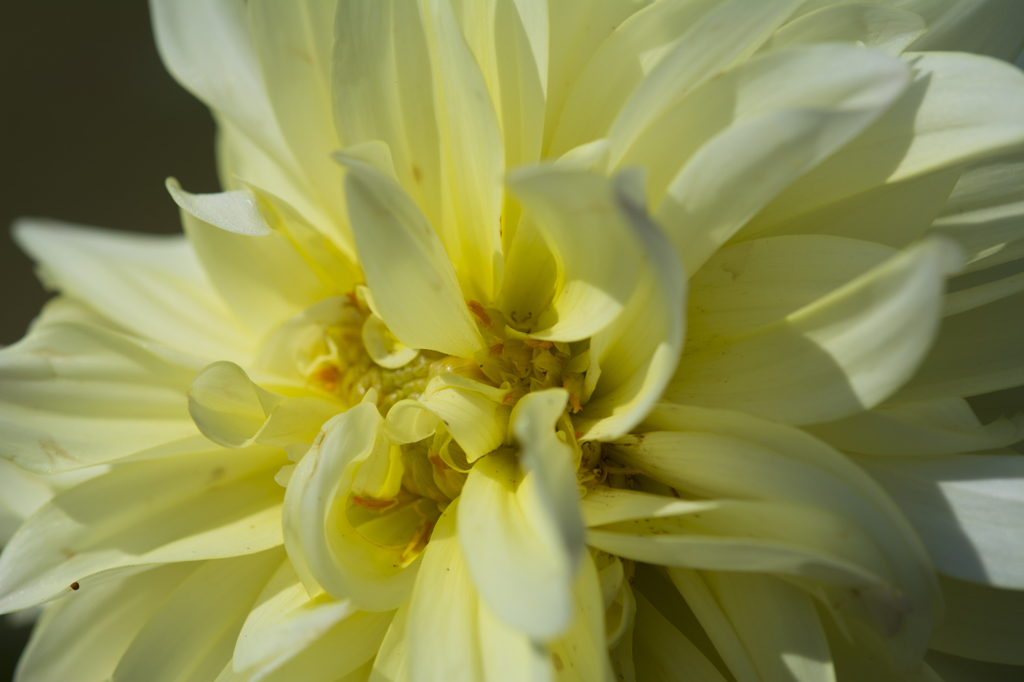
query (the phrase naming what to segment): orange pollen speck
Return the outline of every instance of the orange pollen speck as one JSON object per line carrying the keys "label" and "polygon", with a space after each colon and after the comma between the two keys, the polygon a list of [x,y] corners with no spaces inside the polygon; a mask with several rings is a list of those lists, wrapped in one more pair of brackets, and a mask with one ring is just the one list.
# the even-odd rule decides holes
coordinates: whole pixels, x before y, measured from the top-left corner
{"label": "orange pollen speck", "polygon": [[479,302],[472,300],[467,301],[467,305],[471,312],[486,326],[491,326],[492,322],[491,318],[486,312],[483,306]]}
{"label": "orange pollen speck", "polygon": [[364,508],[373,511],[382,511],[390,508],[398,504],[398,499],[384,500],[380,500],[368,498],[363,498],[352,494],[352,501]]}
{"label": "orange pollen speck", "polygon": [[552,342],[545,340],[540,340],[529,338],[524,340],[525,345],[531,348],[538,348],[546,350],[551,348],[553,346]]}
{"label": "orange pollen speck", "polygon": [[582,408],[580,402],[579,397],[575,395],[570,393],[568,400],[574,414],[579,412]]}
{"label": "orange pollen speck", "polygon": [[498,343],[490,347],[489,351],[490,355],[495,356],[501,355],[504,348],[504,344]]}

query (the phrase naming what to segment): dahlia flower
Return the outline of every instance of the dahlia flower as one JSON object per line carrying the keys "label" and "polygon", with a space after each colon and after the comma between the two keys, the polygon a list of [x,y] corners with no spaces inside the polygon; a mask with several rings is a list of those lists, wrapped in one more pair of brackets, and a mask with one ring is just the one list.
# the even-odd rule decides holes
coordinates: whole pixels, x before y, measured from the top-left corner
{"label": "dahlia flower", "polygon": [[196,195],[167,180],[185,226],[182,237],[134,236],[31,219],[14,230],[56,296],[20,342],[0,352],[2,445],[5,505],[29,515],[0,555],[0,611],[46,604],[17,672],[18,681],[693,680],[704,682],[1020,679],[1024,656],[1024,458],[1011,449],[1024,435],[1011,388],[1024,384],[1024,73],[1011,63],[1024,45],[1024,4],[998,1],[672,0],[323,1],[151,0],[156,39],[167,69],[216,116],[221,194]]}

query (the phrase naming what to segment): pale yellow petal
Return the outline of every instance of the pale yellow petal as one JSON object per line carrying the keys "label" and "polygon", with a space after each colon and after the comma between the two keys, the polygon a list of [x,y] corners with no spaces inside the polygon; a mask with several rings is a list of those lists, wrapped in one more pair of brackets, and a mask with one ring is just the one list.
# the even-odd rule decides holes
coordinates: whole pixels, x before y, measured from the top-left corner
{"label": "pale yellow petal", "polygon": [[1024,47],[1024,42],[1018,29],[1024,21],[1024,10],[1017,3],[998,0],[960,0],[946,3],[920,3],[922,13],[929,21],[929,30],[911,47],[916,50],[968,52],[994,56],[1009,61],[1016,59]]}
{"label": "pale yellow petal", "polygon": [[485,682],[546,682],[555,678],[555,672],[552,659],[546,646],[541,642],[531,640],[527,635],[511,626],[493,613],[481,599],[479,603],[478,620],[479,637],[484,678]]}
{"label": "pale yellow petal", "polygon": [[734,627],[699,572],[678,568],[669,568],[668,573],[673,583],[684,598],[737,682],[757,682],[761,679]]}
{"label": "pale yellow petal", "polygon": [[440,241],[425,217],[394,180],[363,162],[348,158],[345,182],[351,219],[361,263],[379,315],[399,341],[410,348],[434,350],[468,358],[484,344],[468,308],[451,262]]}
{"label": "pale yellow petal", "polygon": [[840,45],[817,45],[791,48],[766,54],[713,81],[664,113],[625,156],[622,163],[652,160],[652,199],[657,207],[655,215],[669,231],[688,271],[694,271],[720,246],[731,238],[762,208],[811,169],[815,168],[876,121],[909,85],[908,68],[898,60],[876,52]]}
{"label": "pale yellow petal", "polygon": [[684,355],[666,395],[670,400],[743,410],[785,422],[803,424],[834,420],[870,408],[890,397],[910,377],[926,355],[936,333],[941,311],[944,276],[959,265],[959,250],[948,241],[926,241],[892,257],[876,267],[780,321],[724,339]]}
{"label": "pale yellow petal", "polygon": [[408,668],[412,682],[473,682],[484,679],[478,631],[479,600],[462,553],[456,531],[456,518],[459,504],[457,499],[439,518],[426,549],[409,605],[407,626]]}
{"label": "pale yellow petal", "polygon": [[283,558],[283,551],[273,550],[250,556],[207,562],[194,571],[169,597],[133,640],[112,675],[111,682],[133,682],[138,679],[153,682],[178,682],[183,679],[214,680],[229,662],[236,639],[252,604]]}
{"label": "pale yellow petal", "polygon": [[966,401],[959,397],[883,406],[834,422],[812,425],[804,428],[840,449],[850,452],[874,455],[906,456],[911,455],[946,455],[1003,448],[1024,439],[1024,415],[1017,414],[1001,417],[988,424],[982,424]]}
{"label": "pale yellow petal", "polygon": [[85,590],[128,567],[250,554],[281,544],[281,488],[273,481],[273,473],[288,460],[278,450],[256,447],[237,452],[221,450],[129,464],[61,493],[29,519],[0,556],[0,610],[7,611],[24,608],[66,592],[76,582]]}
{"label": "pale yellow petal", "polygon": [[678,630],[642,595],[638,593],[636,623],[634,631],[633,655],[637,673],[640,679],[656,682],[725,682],[725,679],[692,642]]}
{"label": "pale yellow petal", "polygon": [[[499,619],[532,637],[546,639],[562,634],[571,623],[574,615],[572,585],[575,557],[567,553],[559,538],[551,533],[546,509],[533,507],[540,500],[528,490],[535,482],[521,472],[516,459],[508,454],[493,454],[477,462],[470,472],[459,500],[458,535],[466,565],[482,600]],[[539,528],[534,525],[538,517],[547,522]]]}
{"label": "pale yellow petal", "polygon": [[177,442],[208,450],[211,444],[199,435],[187,414],[186,386],[198,368],[196,359],[110,328],[91,312],[81,320],[52,320],[53,304],[44,309],[42,321],[34,327],[24,339],[0,351],[0,418],[5,434],[0,453],[23,468],[40,473],[54,473],[119,459],[148,449]]}
{"label": "pale yellow petal", "polygon": [[189,411],[197,427],[209,438],[220,445],[231,448],[243,448],[255,443],[287,448],[313,442],[323,424],[343,410],[344,406],[325,395],[320,396],[312,394],[287,397],[265,390],[252,381],[241,367],[229,362],[216,362],[207,367],[194,378],[188,392]]}
{"label": "pale yellow petal", "polygon": [[560,682],[587,682],[592,681],[611,682],[612,674],[607,645],[604,620],[604,610],[599,580],[594,562],[589,552],[584,552],[574,583],[574,594],[576,606],[576,614],[571,628],[564,636],[550,643],[549,648],[556,673],[555,678]]}
{"label": "pale yellow petal", "polygon": [[628,219],[642,248],[641,276],[625,309],[614,322],[591,339],[590,362],[585,389],[587,405],[574,423],[587,441],[611,439],[627,432],[639,423],[664,391],[670,375],[676,366],[683,343],[686,288],[685,276],[666,236],[645,214],[637,174],[626,172],[615,178],[615,190],[619,207]]}
{"label": "pale yellow petal", "polygon": [[[408,539],[397,546],[384,547],[372,542],[359,532],[360,519],[349,516],[363,509],[352,501],[351,487],[360,463],[372,456],[388,456],[391,448],[384,438],[382,420],[374,404],[362,403],[326,423],[321,434],[296,468],[288,484],[282,519],[285,542],[290,559],[308,591],[316,593],[319,587],[338,600],[350,599],[361,609],[380,611],[395,609],[407,600],[415,577],[419,558],[406,568],[401,559]],[[395,532],[407,530],[409,538],[416,530],[416,523],[425,522],[412,506],[392,510],[402,516],[380,515],[373,517],[382,524],[396,524]],[[410,515],[413,526],[406,528]]]}
{"label": "pale yellow petal", "polygon": [[498,119],[483,76],[464,38],[448,0],[422,0],[421,7],[433,71],[435,111],[437,115],[444,183],[451,209],[436,228],[450,256],[460,281],[470,298],[488,304],[496,299],[502,275],[501,242],[502,177],[504,170],[504,152]]}
{"label": "pale yellow petal", "polygon": [[897,503],[917,530],[941,572],[958,578],[1009,589],[1024,589],[1024,456],[1012,454],[942,456],[941,457],[889,458],[858,458],[858,462],[875,478]]}
{"label": "pale yellow petal", "polygon": [[15,225],[14,236],[17,242],[40,266],[47,282],[129,331],[183,352],[200,356],[245,361],[252,353],[253,340],[209,282],[192,248],[182,236],[139,235],[73,226],[51,221],[22,220]]}
{"label": "pale yellow petal", "polygon": [[927,22],[913,11],[874,3],[852,3],[822,8],[804,15],[780,28],[765,45],[765,49],[776,49],[794,45],[828,42],[853,42],[881,50],[892,55],[898,55],[911,43],[929,29]]}
{"label": "pale yellow petal", "polygon": [[930,644],[932,648],[943,652],[976,660],[1024,666],[1024,654],[1019,645],[1024,637],[1024,625],[1019,616],[1024,605],[1024,592],[1017,590],[1006,590],[983,586],[942,576],[941,583],[947,601],[948,617],[938,626]]}
{"label": "pale yellow petal", "polygon": [[763,679],[784,682],[835,682],[836,676],[825,633],[811,599],[806,593],[774,577],[745,574],[715,573],[708,576],[718,600]]}
{"label": "pale yellow petal", "polygon": [[[609,325],[628,303],[640,273],[641,255],[633,230],[617,204],[613,188],[607,180],[596,175],[552,166],[520,170],[509,177],[508,186],[537,227],[537,232],[546,242],[556,266],[556,286],[547,309],[505,309],[505,313],[517,328],[538,338],[569,342],[589,338]],[[531,287],[530,283],[508,276],[503,284],[514,291]],[[525,278],[534,277],[532,269],[510,266],[510,274],[518,272]],[[543,302],[545,297],[538,297],[537,302]]]}
{"label": "pale yellow petal", "polygon": [[182,581],[196,569],[196,563],[178,563],[157,568],[99,586],[89,591],[71,595],[49,607],[37,623],[30,640],[19,662],[15,679],[19,682],[57,682],[74,679],[78,682],[107,682],[122,656],[140,630]]}

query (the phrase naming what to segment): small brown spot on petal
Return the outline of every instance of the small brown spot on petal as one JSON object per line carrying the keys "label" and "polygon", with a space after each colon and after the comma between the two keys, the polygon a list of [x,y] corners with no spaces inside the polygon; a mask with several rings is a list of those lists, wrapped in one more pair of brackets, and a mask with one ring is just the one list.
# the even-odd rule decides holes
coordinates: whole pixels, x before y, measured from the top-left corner
{"label": "small brown spot on petal", "polygon": [[71,582],[70,588],[75,591],[79,590],[80,586],[80,585],[77,581],[72,583]]}

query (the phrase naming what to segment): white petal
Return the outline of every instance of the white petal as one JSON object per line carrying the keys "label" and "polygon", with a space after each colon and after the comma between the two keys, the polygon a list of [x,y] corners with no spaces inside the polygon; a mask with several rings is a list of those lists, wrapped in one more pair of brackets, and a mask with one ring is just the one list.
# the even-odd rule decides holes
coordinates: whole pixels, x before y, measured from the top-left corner
{"label": "white petal", "polygon": [[724,682],[725,678],[688,638],[674,627],[642,594],[636,594],[637,610],[633,654],[637,673],[644,680],[655,682],[675,682],[683,680],[697,682]]}
{"label": "white petal", "polygon": [[[547,639],[563,633],[571,623],[574,615],[572,584],[575,557],[567,554],[558,537],[551,533],[551,520],[545,518],[547,510],[538,506],[537,495],[529,492],[537,483],[520,471],[516,459],[508,454],[493,454],[477,462],[470,472],[459,500],[458,536],[467,568],[483,601],[502,621],[534,638]],[[542,526],[535,525],[539,516]]]}
{"label": "white petal", "polygon": [[958,455],[935,458],[858,458],[860,462],[890,494],[914,525],[933,557],[939,570],[957,578],[1010,589],[1024,589],[1024,456],[999,454],[995,455]]}
{"label": "white petal", "polygon": [[982,424],[966,401],[959,397],[879,407],[838,421],[804,427],[810,432],[842,450],[871,455],[944,455],[1002,448],[1024,439],[1024,415],[1018,414],[1000,418],[988,424]]}
{"label": "white petal", "polygon": [[7,611],[27,607],[68,591],[73,581],[86,590],[113,570],[159,563],[251,554],[281,544],[280,511],[282,492],[272,475],[286,460],[276,449],[252,448],[238,452],[221,450],[126,465],[61,493],[29,519],[0,556],[0,609]]}
{"label": "white petal", "polygon": [[244,3],[239,0],[216,2],[212,0],[190,0],[186,2],[171,0],[149,0],[157,46],[165,66],[183,86],[242,130],[285,167],[294,169],[294,161],[283,139],[271,106],[252,42]]}
{"label": "white petal", "polygon": [[947,602],[947,617],[938,627],[932,638],[931,647],[940,651],[976,660],[1024,666],[1024,654],[1019,645],[1024,637],[1024,625],[1019,616],[1024,605],[1024,592],[1017,590],[1003,590],[943,577],[941,583]]}
{"label": "white petal", "polygon": [[607,440],[627,432],[639,423],[664,391],[670,375],[676,366],[682,348],[685,323],[683,316],[686,297],[685,276],[666,236],[647,216],[635,185],[638,178],[636,174],[622,173],[615,179],[615,189],[618,203],[634,230],[643,251],[641,276],[625,310],[607,327],[591,340],[590,367],[586,381],[591,392],[584,410],[574,422],[586,440]]}
{"label": "white petal", "polygon": [[192,249],[183,237],[140,235],[73,226],[52,221],[23,221],[16,224],[13,235],[16,241],[43,269],[48,282],[135,334],[194,355],[244,361],[251,355],[253,341],[209,283]]}
{"label": "white petal", "polygon": [[715,573],[709,576],[713,590],[763,679],[798,682],[835,682],[836,677],[826,637],[811,599],[806,593],[773,577],[744,574]]}
{"label": "white petal", "polygon": [[411,348],[435,350],[468,358],[484,344],[468,309],[450,260],[443,246],[424,216],[395,181],[363,162],[348,158],[345,182],[353,230],[362,265],[379,315],[402,343]]}
{"label": "white petal", "polygon": [[947,241],[926,241],[893,257],[856,279],[776,323],[719,341],[714,345],[685,355],[666,395],[674,401],[740,409],[784,422],[804,424],[838,419],[881,403],[911,377],[933,340],[940,317],[944,276],[959,264],[958,249]]}
{"label": "white petal", "polygon": [[184,579],[196,569],[196,563],[176,563],[151,570],[99,586],[92,590],[68,596],[49,607],[36,625],[32,637],[19,662],[15,679],[20,682],[53,681],[74,679],[80,682],[104,682],[109,679],[119,661],[139,631]]}
{"label": "white petal", "polygon": [[215,679],[230,660],[235,641],[252,604],[283,557],[280,549],[250,556],[207,562],[201,566],[186,579],[142,629],[125,652],[111,678],[111,682],[131,682],[142,679],[153,682],[177,682],[183,679]]}

